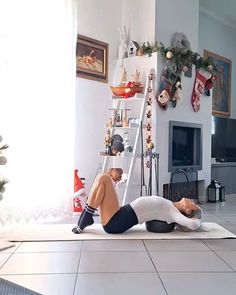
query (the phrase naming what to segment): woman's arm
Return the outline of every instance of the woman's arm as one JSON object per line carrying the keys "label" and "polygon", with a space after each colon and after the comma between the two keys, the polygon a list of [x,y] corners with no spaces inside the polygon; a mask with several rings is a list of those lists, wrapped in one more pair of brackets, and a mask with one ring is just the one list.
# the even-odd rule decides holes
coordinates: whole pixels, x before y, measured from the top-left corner
{"label": "woman's arm", "polygon": [[191,230],[195,230],[199,228],[201,224],[201,219],[195,218],[189,218],[185,216],[177,209],[176,209],[172,216],[174,221],[175,222],[180,225],[186,227]]}

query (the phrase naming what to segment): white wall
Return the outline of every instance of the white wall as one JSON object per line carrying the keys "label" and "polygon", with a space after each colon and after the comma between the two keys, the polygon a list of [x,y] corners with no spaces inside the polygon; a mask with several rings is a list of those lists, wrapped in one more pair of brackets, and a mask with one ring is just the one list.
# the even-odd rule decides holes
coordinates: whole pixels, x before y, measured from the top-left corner
{"label": "white wall", "polygon": [[130,34],[130,39],[136,41],[140,46],[144,42],[150,41],[152,44],[155,40],[155,12],[156,0],[150,0],[146,1],[142,0],[123,0],[122,13],[122,24],[129,28]]}
{"label": "white wall", "polygon": [[[141,43],[148,40],[151,42],[155,40],[162,41],[165,45],[169,44],[171,37],[176,31],[185,33],[189,39],[193,51],[198,51],[199,4],[199,0],[179,0],[173,1],[169,0],[147,1],[135,1],[131,0],[123,2],[123,6],[115,1],[101,0],[98,5],[95,0],[84,1],[79,0],[79,25],[78,29],[79,33],[103,41],[108,42],[110,47],[109,80],[111,81],[114,65],[113,61],[117,55],[119,40],[118,28],[121,24],[126,25],[130,23],[130,38]],[[102,161],[97,155],[99,151],[104,149],[103,141],[105,130],[104,126],[106,119],[110,117],[107,109],[111,107],[111,96],[109,88],[110,83],[106,84],[83,79],[77,79],[77,87],[78,89],[76,115],[77,124],[76,143],[76,165],[79,169],[80,175],[85,177],[89,187],[95,174],[98,163]],[[201,97],[201,110],[197,113],[194,112],[191,105],[191,97],[195,73],[193,70],[193,78],[187,78],[183,77],[182,81],[183,89],[183,101],[174,109],[170,105],[167,111],[162,111],[159,107],[155,108],[157,113],[156,118],[156,151],[160,153],[160,165],[159,169],[160,181],[159,185],[160,189],[160,195],[162,195],[162,184],[170,182],[170,174],[168,171],[168,130],[169,120],[173,120],[198,123],[203,123],[203,169],[199,173],[199,179],[203,180],[200,189],[200,199],[206,200],[206,194],[205,187],[209,184],[210,180],[211,156],[210,157],[211,141],[210,133],[211,119],[211,97]],[[160,77],[162,66],[160,55],[157,55],[157,60],[154,67],[158,69],[157,78]],[[112,11],[116,13],[106,13]],[[156,23],[153,21],[156,17]]]}
{"label": "white wall", "polygon": [[98,165],[103,162],[103,158],[98,156],[99,151],[104,151],[104,146],[105,124],[110,116],[108,109],[112,107],[111,94],[109,87],[112,83],[113,73],[115,62],[118,55],[119,35],[118,28],[123,25],[130,26],[131,39],[141,43],[147,40],[154,40],[154,34],[155,28],[154,24],[155,10],[155,0],[149,0],[148,6],[146,1],[140,0],[119,1],[101,0],[78,0],[78,30],[79,34],[83,35],[109,43],[109,79],[108,83],[104,83],[78,78],[77,79],[76,123],[76,129],[75,140],[76,144],[75,159],[75,167],[79,169],[79,175],[86,178],[86,186],[89,190],[97,170]]}
{"label": "white wall", "polygon": [[199,53],[203,54],[203,50],[206,49],[210,51],[225,57],[232,61],[232,70],[231,93],[231,111],[230,118],[236,118],[236,98],[235,100],[236,92],[236,84],[234,83],[236,76],[235,68],[236,60],[236,55],[235,51],[236,45],[236,30],[228,26],[222,22],[219,18],[217,19],[213,17],[206,11],[201,10],[199,17]]}
{"label": "white wall", "polygon": [[109,63],[108,67],[109,79],[108,83],[104,83],[80,78],[77,78],[77,87],[76,116],[76,130],[75,139],[76,137],[75,165],[79,170],[79,175],[86,178],[86,187],[89,189],[96,173],[97,168],[99,164],[103,159],[97,154],[104,149],[105,121],[108,117],[108,108],[110,107],[111,93],[109,87],[111,84],[114,66],[114,62],[118,52],[119,36],[118,28],[121,21],[121,9],[119,1],[99,0],[99,4],[96,0],[78,0],[78,30],[79,34],[83,35],[105,42],[109,44]]}
{"label": "white wall", "polygon": [[193,51],[197,50],[198,46],[198,22],[199,4],[199,0],[174,0],[176,1],[168,0],[156,0],[156,34],[155,36],[156,40],[162,41],[164,44],[168,44],[173,33],[178,32],[183,32],[188,38],[190,42]]}
{"label": "white wall", "polygon": [[[187,78],[182,75],[182,92],[183,98],[176,108],[169,107],[167,111],[162,111],[159,107],[157,110],[157,145],[159,148],[158,152],[160,153],[159,168],[160,179],[159,177],[160,194],[162,195],[163,184],[170,182],[170,173],[168,172],[169,124],[169,120],[198,123],[203,124],[203,167],[201,171],[199,171],[199,180],[202,180],[199,189],[199,197],[200,201],[206,201],[206,192],[205,188],[210,182],[211,156],[211,138],[210,134],[211,118],[211,97],[201,96],[201,102],[200,111],[196,113],[193,111],[191,103],[191,97],[195,74],[195,69],[193,66],[193,78]],[[156,39],[163,42],[167,47],[174,32],[183,32],[188,38],[191,44],[191,49],[194,51],[198,51],[198,38],[199,16],[199,0],[178,0],[174,1],[168,0],[158,0],[156,7]],[[159,59],[158,65],[159,77],[164,63]],[[167,14],[162,11],[168,12],[168,20],[166,17]]]}

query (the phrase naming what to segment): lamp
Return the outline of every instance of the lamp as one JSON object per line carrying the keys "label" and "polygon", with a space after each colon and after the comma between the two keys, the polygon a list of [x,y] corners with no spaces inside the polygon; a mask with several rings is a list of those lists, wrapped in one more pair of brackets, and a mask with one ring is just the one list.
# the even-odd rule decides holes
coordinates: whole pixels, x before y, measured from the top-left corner
{"label": "lamp", "polygon": [[221,202],[225,201],[225,187],[223,186],[221,186],[221,184],[215,180],[212,180],[210,185],[208,187],[208,201],[211,202],[216,202],[221,201]]}

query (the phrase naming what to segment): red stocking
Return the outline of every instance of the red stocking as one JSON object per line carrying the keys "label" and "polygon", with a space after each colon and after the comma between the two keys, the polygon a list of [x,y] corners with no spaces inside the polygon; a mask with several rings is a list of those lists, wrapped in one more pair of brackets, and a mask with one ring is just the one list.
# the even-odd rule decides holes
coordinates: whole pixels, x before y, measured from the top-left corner
{"label": "red stocking", "polygon": [[200,108],[200,97],[203,93],[206,82],[211,76],[211,73],[202,69],[198,70],[200,71],[197,71],[192,94],[192,105],[195,112],[198,112]]}

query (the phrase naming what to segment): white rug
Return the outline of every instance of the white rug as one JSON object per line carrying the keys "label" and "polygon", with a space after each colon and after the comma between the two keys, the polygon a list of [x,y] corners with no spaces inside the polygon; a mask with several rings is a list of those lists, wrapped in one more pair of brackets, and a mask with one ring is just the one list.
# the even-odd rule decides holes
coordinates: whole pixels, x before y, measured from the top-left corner
{"label": "white rug", "polygon": [[8,241],[53,241],[76,240],[98,240],[121,239],[215,239],[232,238],[236,238],[236,235],[230,232],[221,226],[215,223],[210,223],[206,222],[201,225],[198,231],[185,232],[175,231],[168,233],[152,233],[147,231],[144,224],[135,226],[128,231],[122,234],[106,234],[100,224],[94,224],[91,226],[86,228],[82,234],[75,234],[71,231],[74,225],[70,224],[45,224],[21,226],[17,229],[13,230],[11,234],[7,238]]}

